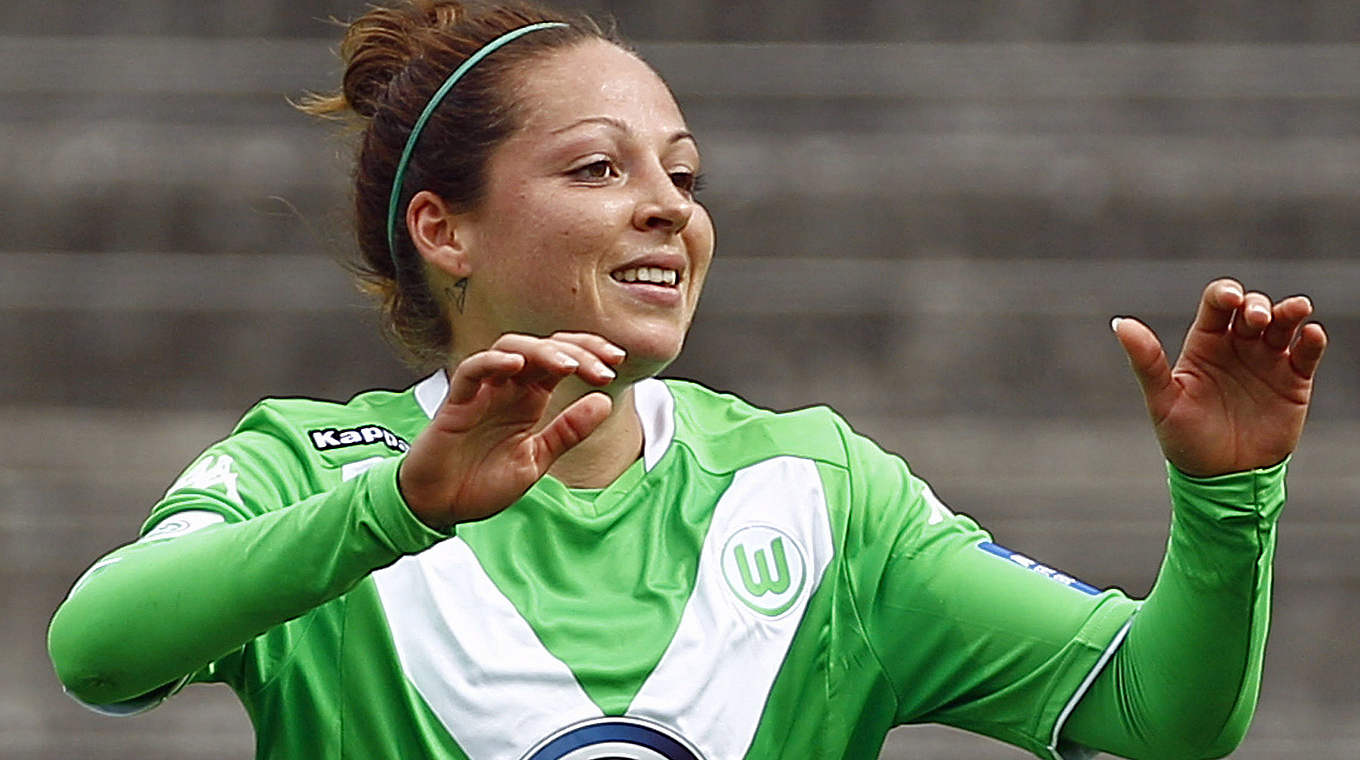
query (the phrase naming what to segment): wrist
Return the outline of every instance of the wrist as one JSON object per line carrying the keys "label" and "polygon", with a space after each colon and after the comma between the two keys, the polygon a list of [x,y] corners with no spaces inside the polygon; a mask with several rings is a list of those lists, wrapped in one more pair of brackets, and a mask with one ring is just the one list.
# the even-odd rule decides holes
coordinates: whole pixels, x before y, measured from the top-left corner
{"label": "wrist", "polygon": [[437,534],[441,539],[453,536],[456,523],[450,521],[446,522],[435,518],[429,510],[423,509],[417,504],[429,503],[427,501],[413,502],[412,497],[413,491],[418,497],[420,489],[406,477],[408,455],[398,456],[390,482],[395,503],[407,524],[418,533]]}
{"label": "wrist", "polygon": [[1221,479],[1255,475],[1261,475],[1269,477],[1279,474],[1283,475],[1292,456],[1287,454],[1284,458],[1270,465],[1218,471],[1201,471],[1194,468],[1182,466],[1169,458],[1166,459],[1168,473],[1186,481],[1195,482],[1211,483]]}
{"label": "wrist", "polygon": [[431,498],[428,487],[422,485],[420,478],[410,475],[409,466],[409,454],[401,457],[401,461],[398,465],[395,480],[397,495],[410,515],[428,528],[443,533],[452,534],[456,524],[438,509],[428,505],[440,503],[438,499]]}
{"label": "wrist", "polygon": [[1183,472],[1173,463],[1167,462],[1168,479],[1174,511],[1182,520],[1197,516],[1216,522],[1223,521],[1233,522],[1244,519],[1254,523],[1261,520],[1271,524],[1277,519],[1285,501],[1285,479],[1288,459],[1273,466],[1207,476],[1198,476]]}

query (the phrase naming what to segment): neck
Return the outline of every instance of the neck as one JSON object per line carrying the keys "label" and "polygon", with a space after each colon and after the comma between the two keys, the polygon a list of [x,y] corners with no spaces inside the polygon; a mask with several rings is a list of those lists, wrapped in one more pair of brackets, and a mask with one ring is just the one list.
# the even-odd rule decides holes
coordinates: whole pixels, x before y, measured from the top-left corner
{"label": "neck", "polygon": [[[614,404],[609,416],[591,435],[560,457],[549,469],[549,473],[569,487],[582,488],[604,488],[614,481],[641,455],[643,443],[642,426],[634,407],[632,387],[630,383],[615,392],[612,388],[607,391]],[[545,421],[551,420],[571,403],[594,390],[575,378],[566,378],[554,393],[544,417]]]}

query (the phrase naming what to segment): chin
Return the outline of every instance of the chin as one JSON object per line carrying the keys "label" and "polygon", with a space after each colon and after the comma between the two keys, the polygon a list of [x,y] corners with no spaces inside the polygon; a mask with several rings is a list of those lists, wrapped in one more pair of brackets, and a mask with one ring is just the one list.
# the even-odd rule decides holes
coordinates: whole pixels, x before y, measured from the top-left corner
{"label": "chin", "polygon": [[659,374],[677,358],[683,346],[683,336],[676,338],[664,338],[654,335],[647,336],[632,336],[631,340],[623,336],[612,340],[627,352],[624,371],[635,379],[641,379]]}

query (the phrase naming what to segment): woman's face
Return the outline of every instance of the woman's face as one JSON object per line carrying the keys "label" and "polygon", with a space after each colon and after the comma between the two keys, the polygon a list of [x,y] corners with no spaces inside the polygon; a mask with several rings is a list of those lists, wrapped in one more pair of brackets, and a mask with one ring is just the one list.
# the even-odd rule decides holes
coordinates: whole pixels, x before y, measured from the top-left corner
{"label": "woman's face", "polygon": [[668,87],[645,63],[610,43],[593,41],[547,55],[522,70],[516,95],[521,108],[523,127],[495,150],[489,163],[488,193],[482,205],[458,222],[470,269],[463,311],[453,315],[455,340],[461,356],[488,345],[506,331],[543,335],[562,330],[598,333],[628,351],[627,374],[637,377],[655,373],[676,358],[689,327],[714,250],[714,233],[710,216],[694,197],[694,183],[701,167],[698,148]]}

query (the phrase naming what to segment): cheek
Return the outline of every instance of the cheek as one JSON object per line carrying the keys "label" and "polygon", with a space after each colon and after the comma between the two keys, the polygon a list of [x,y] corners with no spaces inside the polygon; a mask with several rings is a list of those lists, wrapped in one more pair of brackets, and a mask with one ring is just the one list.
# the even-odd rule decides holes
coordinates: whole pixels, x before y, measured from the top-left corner
{"label": "cheek", "polygon": [[554,314],[571,309],[583,300],[594,300],[601,263],[606,260],[619,239],[619,221],[622,204],[573,202],[576,198],[556,196],[547,199],[526,197],[512,221],[508,214],[502,227],[506,236],[501,254],[515,258],[511,282],[507,286],[518,291],[524,305],[532,311]]}
{"label": "cheek", "polygon": [[701,205],[684,234],[686,244],[692,255],[692,260],[696,271],[698,284],[702,286],[702,282],[714,255],[715,241],[715,232],[711,219]]}
{"label": "cheek", "polygon": [[569,196],[538,203],[534,206],[542,212],[535,217],[524,221],[532,227],[534,258],[539,259],[544,267],[554,268],[593,265],[597,263],[615,246],[624,222],[628,219],[623,202],[571,202],[578,200]]}

